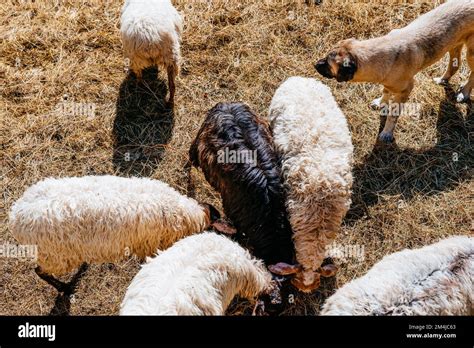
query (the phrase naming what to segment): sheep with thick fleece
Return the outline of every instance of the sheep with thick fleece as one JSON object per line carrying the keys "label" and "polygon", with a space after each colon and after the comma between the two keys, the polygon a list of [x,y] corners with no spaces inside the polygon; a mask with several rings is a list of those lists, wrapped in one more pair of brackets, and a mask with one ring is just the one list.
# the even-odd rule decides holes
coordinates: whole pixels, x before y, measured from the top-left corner
{"label": "sheep with thick fleece", "polygon": [[474,315],[474,238],[466,236],[456,236],[422,248],[413,250],[408,249],[386,256],[379,262],[364,276],[345,285],[326,301],[321,312],[322,315],[419,315]]}
{"label": "sheep with thick fleece", "polygon": [[317,80],[299,77],[291,77],[278,88],[272,100],[269,112],[269,118],[277,150],[282,158],[282,173],[287,196],[287,208],[292,228],[297,260],[302,268],[292,280],[293,284],[302,291],[309,292],[319,287],[320,275],[327,276],[334,274],[334,267],[320,268],[325,256],[327,246],[335,239],[351,202],[353,146],[346,118],[338,106],[329,88]]}
{"label": "sheep with thick fleece", "polygon": [[236,295],[250,299],[255,297],[271,288],[271,276],[262,262],[254,258],[244,249],[236,243],[223,236],[212,233],[202,233],[181,240],[165,251],[161,252],[142,267],[129,286],[121,306],[120,315],[224,315],[229,304]]}
{"label": "sheep with thick fleece", "polygon": [[182,29],[182,19],[179,13],[173,6],[170,0],[126,0],[122,10],[121,19],[121,34],[125,56],[130,59],[130,67],[140,81],[143,69],[153,66],[162,67],[166,69],[168,75],[169,91],[170,92],[169,101],[170,105],[174,103],[175,90],[175,79],[179,71],[180,59],[180,45]]}
{"label": "sheep with thick fleece", "polygon": [[167,248],[181,238],[205,230],[219,214],[211,205],[201,205],[195,200],[182,195],[166,184],[162,182],[145,178],[123,178],[111,176],[87,176],[61,179],[48,178],[30,187],[12,207],[10,215],[10,229],[14,237],[22,244],[37,245],[38,249],[37,270],[38,275],[63,292],[65,284],[54,281],[50,275],[55,274],[60,275],[69,272],[84,263],[105,263],[118,261],[132,254],[142,259],[155,253],[158,248]]}

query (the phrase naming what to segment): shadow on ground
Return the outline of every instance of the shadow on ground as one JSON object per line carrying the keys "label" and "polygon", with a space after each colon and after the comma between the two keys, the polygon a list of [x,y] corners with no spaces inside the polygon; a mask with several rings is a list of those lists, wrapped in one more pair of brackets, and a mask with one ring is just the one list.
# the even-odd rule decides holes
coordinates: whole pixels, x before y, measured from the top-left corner
{"label": "shadow on ground", "polygon": [[166,99],[167,89],[165,81],[157,77],[158,73],[156,69],[151,68],[144,71],[142,83],[138,83],[133,74],[129,74],[121,85],[116,105],[116,115],[113,128],[114,143],[113,162],[115,171],[126,176],[151,176],[163,157],[167,145],[171,139],[174,123],[174,111],[166,105]]}
{"label": "shadow on ground", "polygon": [[49,314],[51,316],[66,316],[70,315],[71,302],[75,300],[74,294],[79,283],[79,282],[84,275],[88,268],[87,265],[83,265],[68,283],[69,287],[70,287],[70,291],[63,293],[58,293],[53,307]]}
{"label": "shadow on ground", "polygon": [[400,195],[402,200],[408,200],[418,193],[425,196],[434,195],[445,190],[448,190],[473,177],[474,155],[472,140],[474,133],[474,121],[472,104],[467,105],[467,115],[463,115],[458,105],[454,101],[454,92],[450,87],[446,87],[446,99],[440,103],[437,119],[437,142],[434,147],[421,150],[401,149],[394,145],[387,148],[376,146],[371,153],[364,159],[362,164],[354,168],[354,183],[351,209],[346,218],[347,222],[352,223],[363,217],[368,215],[368,208],[376,204],[380,194]]}

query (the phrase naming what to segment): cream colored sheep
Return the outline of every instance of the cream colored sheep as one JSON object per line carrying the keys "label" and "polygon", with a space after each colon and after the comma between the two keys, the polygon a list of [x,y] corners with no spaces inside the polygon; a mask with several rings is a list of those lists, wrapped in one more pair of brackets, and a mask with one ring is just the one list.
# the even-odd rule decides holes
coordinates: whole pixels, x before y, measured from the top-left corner
{"label": "cream colored sheep", "polygon": [[345,285],[326,301],[323,307],[322,315],[465,315],[474,315],[474,237],[456,236],[419,249],[411,250],[404,250],[385,257],[379,262],[364,276]]}
{"label": "cream colored sheep", "polygon": [[118,261],[130,255],[135,255],[142,259],[155,253],[158,248],[162,249],[170,247],[174,242],[186,236],[202,231],[210,225],[211,217],[218,219],[218,212],[210,206],[203,206],[194,200],[182,195],[166,184],[156,180],[141,178],[123,178],[111,176],[89,176],[78,178],[46,179],[30,187],[12,207],[10,215],[10,231],[21,244],[38,245],[38,273],[46,281],[51,280],[59,290],[63,291],[64,284],[57,283],[47,276],[53,274],[60,275],[69,272],[84,263],[102,263]]}
{"label": "cream colored sheep", "polygon": [[182,239],[167,250],[160,253],[143,266],[130,285],[122,302],[120,315],[224,315],[229,304],[236,295],[250,299],[271,288],[271,276],[262,262],[254,258],[244,249],[236,243],[225,237],[212,233],[203,233]]}
{"label": "cream colored sheep", "polygon": [[292,76],[277,89],[270,106],[269,117],[276,147],[282,157],[282,167],[283,179],[287,193],[287,206],[292,228],[297,260],[303,268],[293,280],[293,284],[301,290],[308,292],[313,290],[319,286],[319,278],[321,274],[327,276],[333,273],[326,274],[320,268],[326,253],[326,248],[335,238],[341,226],[342,221],[351,203],[353,145],[346,118],[339,108],[329,88],[322,83],[313,79]]}
{"label": "cream colored sheep", "polygon": [[173,6],[170,0],[126,0],[122,10],[121,19],[121,34],[125,56],[130,59],[131,69],[140,81],[143,69],[153,66],[162,67],[166,69],[168,75],[169,89],[170,93],[169,100],[170,105],[174,103],[175,89],[175,79],[179,71],[180,59],[180,44],[182,29],[182,19],[179,13]]}

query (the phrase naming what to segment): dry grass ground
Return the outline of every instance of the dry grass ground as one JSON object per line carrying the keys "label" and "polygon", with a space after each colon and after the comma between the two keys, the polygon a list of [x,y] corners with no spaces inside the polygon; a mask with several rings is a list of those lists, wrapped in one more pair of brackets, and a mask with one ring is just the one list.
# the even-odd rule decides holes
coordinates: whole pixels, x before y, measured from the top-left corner
{"label": "dry grass ground", "polygon": [[[180,2],[177,6],[186,18],[182,49],[184,64],[179,78],[175,112],[162,107],[166,84],[153,79],[153,71],[147,75],[147,87],[136,87],[134,79],[127,76],[119,35],[120,1],[31,1],[7,0],[0,3],[0,92],[0,153],[2,193],[0,219],[0,245],[15,242],[7,226],[8,210],[29,185],[49,176],[80,176],[93,174],[142,175],[165,181],[182,192],[219,205],[219,197],[206,183],[201,174],[186,167],[188,148],[207,111],[217,102],[239,100],[248,103],[260,116],[265,114],[273,93],[281,82],[291,75],[315,76],[313,62],[324,55],[333,43],[347,37],[370,38],[404,25],[436,5],[434,1],[405,4],[387,1],[383,4],[325,0],[320,6],[285,0],[211,1]],[[378,128],[378,115],[367,106],[380,92],[380,87],[369,84],[340,84],[327,80],[349,121],[355,147],[355,182],[352,206],[337,242],[346,245],[362,245],[365,251],[365,260],[347,259],[335,281],[325,282],[321,291],[311,296],[298,296],[285,314],[317,314],[322,300],[332,289],[360,276],[385,255],[406,248],[419,247],[454,234],[472,234],[474,210],[473,155],[474,118],[467,106],[453,104],[445,90],[430,80],[439,76],[446,64],[446,59],[416,76],[417,84],[409,101],[422,104],[421,116],[401,119],[396,131],[397,146],[389,150],[373,150]],[[115,265],[92,266],[81,280],[74,298],[64,299],[36,276],[31,263],[0,257],[0,315],[43,315],[68,312],[73,315],[116,315],[127,285],[140,267],[133,259]],[[75,103],[91,104],[96,108],[93,116],[68,110]],[[237,301],[230,310],[231,314],[249,313],[249,304]],[[453,82],[454,89],[467,78],[468,70],[465,63]]]}

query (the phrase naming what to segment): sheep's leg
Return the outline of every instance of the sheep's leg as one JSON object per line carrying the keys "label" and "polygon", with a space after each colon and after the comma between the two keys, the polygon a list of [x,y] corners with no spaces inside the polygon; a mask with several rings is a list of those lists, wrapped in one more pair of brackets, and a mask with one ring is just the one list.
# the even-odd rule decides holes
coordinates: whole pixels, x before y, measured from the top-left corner
{"label": "sheep's leg", "polygon": [[133,62],[132,61],[131,68],[132,71],[136,77],[138,83],[141,83],[142,81],[142,69],[137,63]]}
{"label": "sheep's leg", "polygon": [[142,72],[142,70],[137,70],[135,73],[137,80],[138,83],[142,83],[143,79]]}
{"label": "sheep's leg", "polygon": [[171,65],[167,67],[168,80],[169,90],[169,97],[168,104],[172,107],[174,106],[175,90],[175,89],[176,67],[173,65]]}

